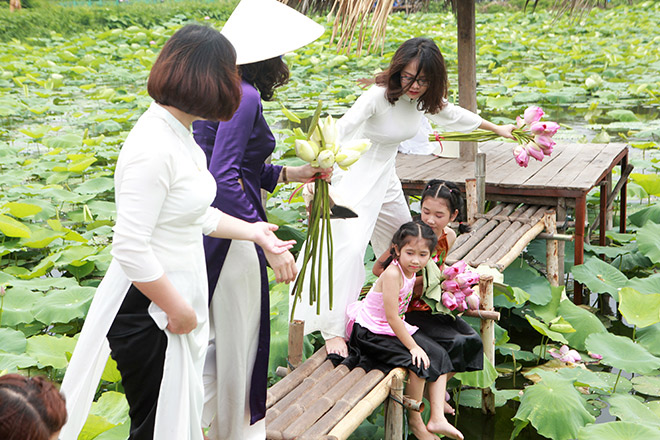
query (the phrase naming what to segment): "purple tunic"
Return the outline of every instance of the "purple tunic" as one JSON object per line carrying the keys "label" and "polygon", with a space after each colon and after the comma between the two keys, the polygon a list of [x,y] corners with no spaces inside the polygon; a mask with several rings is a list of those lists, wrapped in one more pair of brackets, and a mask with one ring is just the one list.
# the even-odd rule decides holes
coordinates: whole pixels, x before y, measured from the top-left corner
{"label": "purple tunic", "polygon": [[[206,154],[208,166],[217,183],[217,195],[212,205],[226,213],[249,222],[266,221],[266,214],[261,202],[261,189],[272,192],[276,186],[282,167],[264,163],[275,147],[275,139],[263,116],[263,109],[259,92],[251,85],[242,81],[242,99],[238,109],[231,120],[226,122],[197,121],[193,123],[193,136]],[[251,381],[250,398],[251,422],[253,423],[265,417],[265,403],[266,399],[270,329],[269,291],[265,257],[260,247],[255,244],[261,266],[261,314],[258,349]],[[230,245],[232,240],[204,237],[204,243],[209,283],[209,296],[213,294]]]}

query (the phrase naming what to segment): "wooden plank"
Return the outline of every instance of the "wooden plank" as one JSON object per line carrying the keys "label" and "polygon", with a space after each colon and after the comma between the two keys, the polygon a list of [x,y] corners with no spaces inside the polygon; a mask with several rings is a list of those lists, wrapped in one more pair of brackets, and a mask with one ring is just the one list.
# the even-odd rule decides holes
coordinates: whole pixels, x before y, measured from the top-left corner
{"label": "wooden plank", "polygon": [[614,160],[620,152],[620,148],[611,148],[605,147],[594,159],[587,168],[583,169],[575,179],[573,184],[579,187],[587,186],[592,187],[598,183],[598,180],[603,173],[614,166]]}
{"label": "wooden plank", "polygon": [[579,145],[573,144],[558,144],[555,148],[551,157],[555,159],[548,163],[541,170],[525,182],[525,187],[543,187],[548,186],[548,182],[553,178],[566,166],[573,160],[580,150]]}
{"label": "wooden plank", "polygon": [[588,191],[592,186],[578,186],[574,184],[575,178],[579,175],[581,171],[585,169],[603,149],[603,144],[584,144],[581,147],[579,152],[570,163],[564,167],[548,182],[548,186],[569,189],[576,189],[584,191]]}
{"label": "wooden plank", "polygon": [[295,388],[308,376],[320,366],[327,357],[327,353],[325,347],[322,347],[302,364],[300,367],[296,369],[270,388],[267,390],[267,400],[266,407],[269,408]]}

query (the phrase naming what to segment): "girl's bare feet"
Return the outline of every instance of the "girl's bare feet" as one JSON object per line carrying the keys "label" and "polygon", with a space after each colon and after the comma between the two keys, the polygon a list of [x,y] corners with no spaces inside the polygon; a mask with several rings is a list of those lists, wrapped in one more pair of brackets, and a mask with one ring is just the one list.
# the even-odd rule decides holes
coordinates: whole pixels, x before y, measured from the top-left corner
{"label": "girl's bare feet", "polygon": [[430,420],[426,426],[429,432],[440,434],[453,439],[460,440],[464,440],[463,434],[456,428],[447,421],[444,416],[440,419],[434,420]]}
{"label": "girl's bare feet", "polygon": [[438,437],[433,434],[429,432],[426,426],[423,421],[420,413],[415,411],[409,411],[408,424],[410,430],[415,436],[418,440],[438,440]]}
{"label": "girl's bare feet", "polygon": [[348,350],[347,345],[345,341],[342,337],[334,337],[326,340],[326,348],[327,354],[336,354],[343,357],[348,357]]}
{"label": "girl's bare feet", "polygon": [[453,407],[447,402],[444,402],[444,413],[446,414],[455,415],[455,411]]}

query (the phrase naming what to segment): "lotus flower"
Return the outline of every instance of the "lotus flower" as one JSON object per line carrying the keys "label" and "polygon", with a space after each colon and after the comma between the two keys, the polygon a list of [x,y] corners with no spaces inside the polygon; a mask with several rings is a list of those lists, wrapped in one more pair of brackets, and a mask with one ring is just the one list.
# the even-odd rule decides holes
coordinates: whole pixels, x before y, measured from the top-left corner
{"label": "lotus flower", "polygon": [[466,297],[466,301],[468,305],[471,310],[478,310],[480,305],[480,299],[478,295],[473,294]]}
{"label": "lotus flower", "polygon": [[296,156],[305,161],[310,163],[315,160],[319,154],[320,149],[317,143],[313,141],[309,141],[297,139],[296,138],[295,145]]}
{"label": "lotus flower", "polygon": [[522,129],[525,124],[524,120],[519,116],[517,116],[516,119],[516,124],[518,128],[518,129]]}
{"label": "lotus flower", "polygon": [[340,151],[352,150],[356,151],[362,154],[370,148],[371,144],[370,140],[366,139],[355,139],[345,143],[342,147]]}
{"label": "lotus flower", "polygon": [[457,262],[451,266],[446,267],[443,272],[445,276],[449,279],[453,279],[454,277],[460,273],[462,273],[466,270],[467,266],[467,264],[463,261],[459,261]]}
{"label": "lotus flower", "polygon": [[513,154],[516,161],[518,165],[523,167],[527,167],[529,162],[529,156],[525,147],[521,145],[516,145],[516,146],[513,150]]}
{"label": "lotus flower", "polygon": [[320,168],[329,168],[333,166],[335,162],[335,158],[334,153],[330,150],[322,150],[318,155],[316,159]]}
{"label": "lotus flower", "polygon": [[345,170],[359,159],[361,155],[359,151],[342,148],[339,153],[335,155],[335,160],[339,167]]}
{"label": "lotus flower", "polygon": [[577,351],[573,349],[570,349],[567,345],[563,345],[560,349],[558,353],[554,350],[550,350],[549,352],[551,356],[563,362],[570,363],[574,363],[582,361],[581,357]]}
{"label": "lotus flower", "polygon": [[461,293],[464,294],[465,297],[467,297],[473,294],[474,291],[473,290],[471,287],[466,285],[467,286],[462,287],[461,289]]}
{"label": "lotus flower", "polygon": [[545,113],[540,107],[536,106],[530,106],[524,111],[523,118],[526,125],[530,126],[533,122],[537,122],[543,117]]}
{"label": "lotus flower", "polygon": [[443,292],[442,297],[442,302],[445,307],[452,311],[457,308],[457,302],[453,294],[449,292]]}
{"label": "lotus flower", "polygon": [[558,123],[551,121],[538,121],[531,124],[530,129],[531,133],[535,135],[541,135],[552,136],[556,134],[560,127]]}
{"label": "lotus flower", "polygon": [[549,156],[553,150],[553,148],[556,144],[550,136],[546,135],[536,135],[534,142],[540,147],[544,154]]}
{"label": "lotus flower", "polygon": [[446,279],[441,283],[441,287],[442,289],[447,291],[454,292],[460,290],[459,284],[454,280]]}
{"label": "lotus flower", "polygon": [[455,277],[455,281],[462,287],[466,285],[473,285],[479,282],[479,274],[469,271],[465,271]]}
{"label": "lotus flower", "polygon": [[599,354],[588,352],[590,353],[588,353],[591,358],[598,360],[602,360],[603,358],[603,356]]}
{"label": "lotus flower", "polygon": [[544,157],[544,153],[540,146],[533,142],[529,142],[525,147],[529,156],[530,156],[537,160],[542,161]]}
{"label": "lotus flower", "polygon": [[337,143],[338,133],[335,120],[330,115],[324,120],[319,122],[319,124],[323,138],[326,148],[329,148],[330,144],[334,146]]}

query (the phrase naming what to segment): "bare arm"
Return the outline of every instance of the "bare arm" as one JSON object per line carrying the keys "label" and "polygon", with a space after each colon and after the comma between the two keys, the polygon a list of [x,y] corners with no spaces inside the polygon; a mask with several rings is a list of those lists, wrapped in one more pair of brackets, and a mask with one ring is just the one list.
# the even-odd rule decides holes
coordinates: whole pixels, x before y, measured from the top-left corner
{"label": "bare arm", "polygon": [[145,282],[132,282],[137,289],[166,313],[168,320],[167,329],[176,334],[186,334],[197,328],[197,317],[192,307],[178,292],[166,275],[162,275],[161,277],[153,281]]}
{"label": "bare arm", "polygon": [[513,124],[502,125],[498,125],[493,123],[486,120],[483,120],[479,127],[479,128],[491,131],[503,137],[513,139],[513,135],[510,133],[516,128]]}
{"label": "bare arm", "polygon": [[209,235],[213,237],[252,241],[261,246],[265,251],[277,254],[281,254],[289,250],[295,244],[295,240],[283,241],[278,239],[273,232],[279,228],[275,225],[263,222],[249,223],[226,214],[221,216],[214,231]]}

